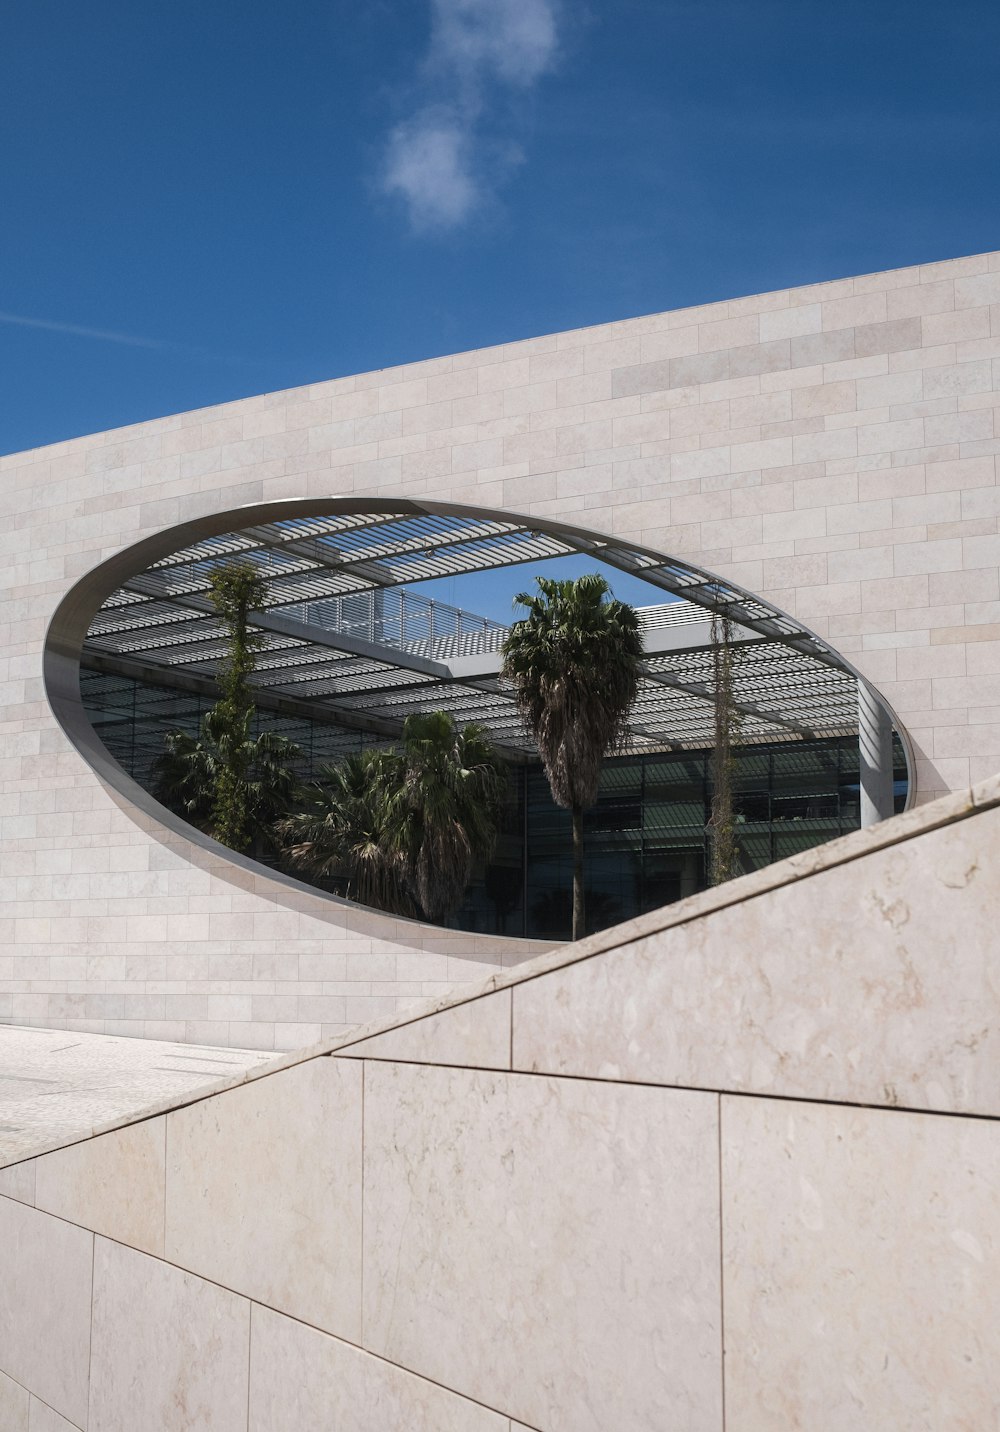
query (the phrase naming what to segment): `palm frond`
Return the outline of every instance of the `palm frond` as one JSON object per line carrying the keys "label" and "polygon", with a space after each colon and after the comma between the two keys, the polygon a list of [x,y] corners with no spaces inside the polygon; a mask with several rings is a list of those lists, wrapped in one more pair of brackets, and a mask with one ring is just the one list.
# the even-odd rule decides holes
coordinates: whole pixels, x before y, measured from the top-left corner
{"label": "palm frond", "polygon": [[220,790],[227,780],[238,789],[241,806],[245,809],[251,837],[266,844],[273,843],[273,826],[276,819],[288,810],[294,799],[298,783],[294,770],[302,755],[301,748],[284,736],[266,730],[255,738],[250,735],[251,711],[246,712],[234,726],[216,705],[203,716],[198,737],[178,730],[165,736],[165,750],[154,765],[154,792],[162,802],[205,832],[216,835],[215,820]]}
{"label": "palm frond", "polygon": [[291,864],[327,879],[342,879],[351,898],[396,913],[442,920],[454,911],[468,886],[476,862],[491,852],[506,784],[504,771],[483,728],[471,725],[460,731],[446,711],[411,715],[405,722],[401,747],[365,750],[323,770],[308,791],[305,808],[278,823],[279,838]]}
{"label": "palm frond", "polygon": [[402,775],[398,757],[391,750],[371,749],[347,756],[339,765],[324,767],[303,793],[306,808],[279,821],[276,828],[279,842],[292,865],[324,878],[342,878],[349,898],[404,916],[417,913],[409,887],[406,862],[398,830],[398,793]]}
{"label": "palm frond", "polygon": [[611,590],[603,577],[594,572],[571,581],[537,577],[537,594],[520,594],[515,600],[528,614],[513,624],[504,643],[502,677],[511,683],[524,726],[535,741],[556,803],[565,808],[587,808],[595,801],[603,758],[619,750],[626,736],[629,713],[637,695],[643,644],[638,618],[633,607],[609,597]]}

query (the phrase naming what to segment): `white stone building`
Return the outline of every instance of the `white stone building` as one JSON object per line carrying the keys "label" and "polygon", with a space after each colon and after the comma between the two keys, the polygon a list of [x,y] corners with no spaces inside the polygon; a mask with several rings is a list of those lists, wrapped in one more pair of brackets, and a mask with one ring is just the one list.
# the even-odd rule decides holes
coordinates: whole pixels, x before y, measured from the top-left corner
{"label": "white stone building", "polygon": [[[1,1019],[51,1028],[0,1030],[0,1420],[2,1432],[297,1432],[335,1425],[339,1432],[819,1432],[986,1432],[1000,1410],[1000,1001],[996,932],[1000,916],[1000,598],[995,416],[1000,356],[1000,254],[667,314],[262,398],[2,459],[4,584]],[[140,608],[143,582],[193,534],[246,532],[305,500],[327,516],[469,507],[596,535],[757,596],[757,654],[784,643],[799,674],[818,661],[835,734],[851,681],[888,704],[907,747],[908,811],[530,959],[527,942],[417,925],[353,907],[221,850],[150,801],[86,718],[79,675],[86,642],[117,629],[106,594]],[[264,1047],[329,1038],[287,1056],[60,1032],[65,1028]],[[692,643],[665,639],[647,665],[669,674]]]}
{"label": "white stone building", "polygon": [[995,419],[1000,373],[1000,255],[984,255],[661,314],[341,379],[158,420],[0,459],[4,562],[0,821],[3,952],[0,956],[0,1018],[7,1022],[265,1048],[288,1048],[328,1036],[522,959],[540,947],[530,941],[421,926],[351,907],[213,849],[134,800],[82,755],[52,713],[77,654],[65,643],[66,595],[104,562],[139,570],[134,550],[159,552],[171,529],[194,530],[239,507],[241,526],[301,502],[454,504],[568,526],[681,561],[756,595],[835,652],[888,702],[910,751],[910,802],[966,788],[1000,766],[1000,548]]}

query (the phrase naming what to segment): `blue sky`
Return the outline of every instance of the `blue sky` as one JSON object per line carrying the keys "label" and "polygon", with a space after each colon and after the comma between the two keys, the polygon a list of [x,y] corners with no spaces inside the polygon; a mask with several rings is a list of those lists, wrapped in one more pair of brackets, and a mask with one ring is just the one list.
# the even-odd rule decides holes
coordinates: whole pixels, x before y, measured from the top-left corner
{"label": "blue sky", "polygon": [[636,607],[656,605],[676,600],[661,588],[582,555],[572,555],[471,573],[456,577],[440,578],[409,584],[410,589],[433,599],[507,625],[525,614],[522,608],[513,606],[515,597],[523,593],[535,594],[537,576],[564,579],[574,579],[585,573],[598,572],[607,580],[613,596]]}
{"label": "blue sky", "polygon": [[38,0],[4,7],[0,79],[0,452],[219,401],[514,338],[786,285],[969,253],[999,246],[1000,5],[970,0],[944,5],[917,0],[495,0],[173,1]]}

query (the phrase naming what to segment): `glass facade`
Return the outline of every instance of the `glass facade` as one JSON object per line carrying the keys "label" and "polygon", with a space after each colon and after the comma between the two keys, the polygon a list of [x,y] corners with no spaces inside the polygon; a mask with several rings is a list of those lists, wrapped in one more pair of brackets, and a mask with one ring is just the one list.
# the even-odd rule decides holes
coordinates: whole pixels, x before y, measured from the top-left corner
{"label": "glass facade", "polygon": [[[123,769],[144,788],[151,789],[153,764],[164,751],[164,737],[175,729],[197,736],[202,718],[215,702],[216,697],[81,668],[80,674],[82,702],[90,721],[105,746]],[[299,772],[305,779],[322,766],[379,739],[325,722],[259,708],[252,735],[266,729],[280,733],[296,743],[304,753]]]}
{"label": "glass facade", "polygon": [[[599,930],[706,888],[707,824],[711,806],[710,752],[695,751],[616,758],[605,762],[597,804],[585,815],[586,874],[589,930]],[[860,822],[858,740],[845,738],[741,747],[736,751],[735,812],[742,869],[747,872],[856,829]],[[571,919],[572,854],[570,814],[553,805],[543,770],[536,764],[512,767],[504,824],[492,863],[475,878],[453,925],[481,933],[568,939]],[[81,690],[88,716],[110,753],[135,780],[149,789],[152,767],[170,730],[196,731],[213,697],[82,669]],[[279,731],[302,747],[302,778],[350,751],[385,739],[318,720],[260,709],[257,728]],[[902,810],[906,794],[905,758],[897,737],[894,764],[896,808]]]}
{"label": "glass facade", "polygon": [[[598,802],[584,816],[588,930],[598,930],[679,899],[707,887],[708,827],[712,794],[709,752],[685,752],[613,759],[603,768]],[[860,821],[858,741],[851,738],[738,748],[735,787],[736,834],[744,874],[858,828]],[[571,921],[572,856],[570,815],[553,804],[543,771],[533,766],[520,771],[511,794],[509,818],[492,865],[470,889],[455,924],[488,933],[527,934],[541,938],[568,939]],[[895,744],[895,808],[902,811],[906,795],[905,757],[898,739]]]}

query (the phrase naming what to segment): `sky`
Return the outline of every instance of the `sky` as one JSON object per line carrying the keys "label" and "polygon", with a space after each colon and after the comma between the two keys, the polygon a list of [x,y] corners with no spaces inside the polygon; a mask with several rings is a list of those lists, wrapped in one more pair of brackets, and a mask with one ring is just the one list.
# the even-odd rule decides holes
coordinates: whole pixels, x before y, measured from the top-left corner
{"label": "sky", "polygon": [[604,577],[613,597],[636,607],[658,605],[677,600],[663,589],[582,554],[541,560],[408,584],[409,590],[507,626],[527,613],[514,601],[520,594],[536,594],[536,579],[541,576],[564,580],[595,572]]}
{"label": "sky", "polygon": [[195,407],[479,346],[686,305],[1000,247],[1000,6],[993,0],[581,0],[176,0],[30,0],[0,10],[0,453]]}

